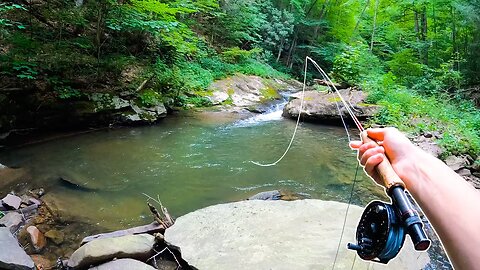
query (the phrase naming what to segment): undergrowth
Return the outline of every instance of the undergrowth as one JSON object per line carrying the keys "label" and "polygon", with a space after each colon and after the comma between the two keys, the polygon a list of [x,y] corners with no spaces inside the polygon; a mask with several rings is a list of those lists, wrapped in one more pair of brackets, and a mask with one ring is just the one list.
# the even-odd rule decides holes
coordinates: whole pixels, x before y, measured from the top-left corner
{"label": "undergrowth", "polygon": [[471,101],[463,99],[445,93],[432,96],[421,94],[398,84],[391,78],[391,74],[386,74],[378,77],[381,79],[367,81],[363,86],[369,93],[368,102],[375,103],[382,106],[381,111],[371,120],[375,123],[384,125],[395,126],[401,130],[413,134],[418,134],[437,131],[442,136],[439,140],[439,144],[445,151],[444,155],[459,154],[469,154],[473,157],[480,155],[480,112]]}
{"label": "undergrowth", "polygon": [[159,58],[150,71],[153,75],[153,81],[154,87],[162,96],[173,98],[178,106],[185,106],[191,104],[200,107],[209,106],[211,105],[204,96],[208,91],[209,85],[215,81],[239,73],[247,75],[254,75],[266,78],[289,78],[289,75],[278,71],[271,66],[267,62],[256,58],[257,50],[246,51],[236,48],[225,50],[224,54],[220,54],[209,52],[205,52],[198,57],[189,60],[182,58],[177,60],[173,63],[166,63]]}

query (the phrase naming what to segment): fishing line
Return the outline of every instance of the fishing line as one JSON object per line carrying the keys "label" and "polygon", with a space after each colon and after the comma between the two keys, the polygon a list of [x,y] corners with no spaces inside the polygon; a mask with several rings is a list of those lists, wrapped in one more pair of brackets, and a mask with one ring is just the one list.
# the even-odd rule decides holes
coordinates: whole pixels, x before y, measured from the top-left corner
{"label": "fishing line", "polygon": [[[341,244],[343,237],[349,210],[352,200],[354,192],[356,181],[357,183],[357,177],[359,168],[359,164],[357,161],[357,167],[356,165],[355,173],[352,186],[348,203],[346,211],[344,218],[341,234],[338,244],[332,269],[333,270],[335,267]],[[355,260],[356,256],[355,254],[353,265],[355,264]]]}
{"label": "fishing line", "polygon": [[[327,74],[313,59],[307,56],[305,60],[304,76],[300,106],[296,123],[295,128],[289,143],[286,149],[280,158],[273,163],[265,164],[253,161],[249,161],[258,166],[267,167],[274,166],[280,162],[284,158],[291,148],[297,132],[304,104],[306,84],[306,78],[308,67],[308,62],[310,61],[316,69],[327,82],[327,86],[331,91],[332,87],[339,98],[345,109],[352,119],[359,131],[362,132],[365,130],[353,111],[355,109],[350,102],[345,101],[341,94]],[[334,261],[332,266],[332,270],[335,268],[336,263],[344,233],[350,205],[352,200],[358,173],[359,164],[357,163],[351,191],[349,201],[348,201],[339,242],[337,248]],[[343,114],[337,101],[335,99],[335,104],[347,136],[349,142],[351,142],[351,137],[345,120]],[[352,267],[354,267],[356,257],[355,255]]]}
{"label": "fishing line", "polygon": [[[308,65],[309,60],[313,64],[316,69],[325,80],[331,84],[328,85],[329,89],[333,88],[335,92],[338,96],[344,107],[354,122],[357,128],[361,131],[365,130],[357,118],[352,110],[353,107],[350,102],[345,101],[341,94],[327,74],[313,59],[306,55],[305,62],[304,75],[303,82],[301,100],[297,119],[293,134],[287,147],[283,154],[274,162],[266,164],[254,161],[249,161],[257,166],[266,167],[274,166],[280,162],[286,155],[290,150],[296,136],[297,131],[299,126],[301,115],[303,109],[305,97],[306,81]],[[351,138],[346,122],[341,111],[337,101],[335,99],[335,103],[341,119],[343,125],[347,134],[348,140],[350,143]]]}
{"label": "fishing line", "polygon": [[304,100],[306,85],[306,79],[308,63],[307,59],[309,58],[308,55],[305,61],[304,77],[302,91],[301,102],[295,127],[295,128],[290,141],[285,151],[281,157],[276,161],[272,163],[266,164],[258,163],[260,162],[250,161],[250,162],[256,165],[263,167],[267,167],[274,166],[282,160],[286,155],[290,149],[292,145],[296,135],[298,128],[301,116],[301,114],[303,110]]}

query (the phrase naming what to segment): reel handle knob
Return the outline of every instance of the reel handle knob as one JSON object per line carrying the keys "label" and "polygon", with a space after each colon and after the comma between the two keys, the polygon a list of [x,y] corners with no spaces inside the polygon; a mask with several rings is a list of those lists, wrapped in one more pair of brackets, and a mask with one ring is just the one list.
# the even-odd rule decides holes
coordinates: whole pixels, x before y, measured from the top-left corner
{"label": "reel handle knob", "polygon": [[348,249],[357,251],[361,251],[363,250],[362,246],[352,243],[348,243],[347,246]]}
{"label": "reel handle knob", "polygon": [[[375,167],[376,171],[380,177],[381,181],[379,184],[383,185],[386,189],[388,194],[392,188],[398,186],[405,188],[405,184],[399,177],[394,170],[391,164],[386,156],[385,157],[382,162]],[[365,143],[370,142],[376,142],[369,137],[368,136],[366,131],[362,131],[361,134],[362,141]]]}

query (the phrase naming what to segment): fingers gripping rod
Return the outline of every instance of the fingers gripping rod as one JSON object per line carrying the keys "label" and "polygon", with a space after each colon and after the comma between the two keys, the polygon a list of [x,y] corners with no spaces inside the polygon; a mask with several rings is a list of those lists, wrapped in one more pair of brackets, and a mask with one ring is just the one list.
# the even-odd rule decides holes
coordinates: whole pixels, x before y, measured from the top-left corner
{"label": "fingers gripping rod", "polygon": [[[417,212],[413,207],[408,198],[405,192],[405,185],[395,172],[388,158],[384,158],[382,162],[375,167],[375,169],[379,176],[382,184],[386,189],[387,194],[392,200],[391,204],[378,201],[371,202],[366,208],[358,224],[356,236],[357,244],[349,243],[347,247],[352,250],[356,250],[358,254],[362,259],[376,261],[382,263],[386,263],[397,255],[403,245],[405,234],[409,234],[416,250],[421,251],[428,249],[430,242],[423,229],[423,224]],[[365,131],[360,134],[364,143],[370,142],[374,142]]]}

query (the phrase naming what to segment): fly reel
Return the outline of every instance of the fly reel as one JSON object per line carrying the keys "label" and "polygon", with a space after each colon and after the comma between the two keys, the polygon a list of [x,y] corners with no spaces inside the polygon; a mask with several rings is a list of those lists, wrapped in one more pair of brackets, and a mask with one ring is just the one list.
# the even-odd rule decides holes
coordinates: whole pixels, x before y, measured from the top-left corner
{"label": "fly reel", "polygon": [[357,227],[356,238],[357,244],[350,243],[347,245],[348,249],[356,250],[358,255],[363,259],[382,263],[386,264],[392,259],[397,256],[403,245],[407,233],[409,234],[416,250],[421,251],[427,250],[430,245],[430,241],[425,234],[423,228],[423,224],[418,215],[409,201],[402,187],[393,187],[389,195],[392,197],[392,204],[379,201],[372,201],[365,209]]}

